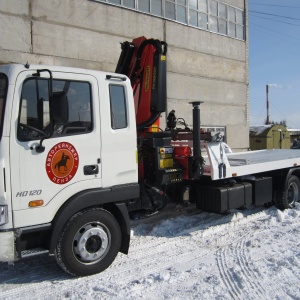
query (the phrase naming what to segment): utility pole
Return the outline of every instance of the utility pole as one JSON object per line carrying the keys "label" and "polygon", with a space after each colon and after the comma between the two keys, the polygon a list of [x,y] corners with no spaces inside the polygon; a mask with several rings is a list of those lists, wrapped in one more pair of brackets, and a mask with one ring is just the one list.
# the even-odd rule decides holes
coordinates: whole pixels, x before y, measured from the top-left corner
{"label": "utility pole", "polygon": [[266,125],[269,125],[270,124],[270,120],[269,116],[270,118],[269,111],[269,86],[267,83],[266,88],[266,92],[267,108],[267,114]]}

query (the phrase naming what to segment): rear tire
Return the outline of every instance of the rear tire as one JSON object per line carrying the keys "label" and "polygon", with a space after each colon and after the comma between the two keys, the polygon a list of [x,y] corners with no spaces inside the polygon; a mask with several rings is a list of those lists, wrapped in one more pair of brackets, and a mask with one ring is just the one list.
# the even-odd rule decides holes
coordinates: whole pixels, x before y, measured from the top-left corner
{"label": "rear tire", "polygon": [[119,225],[114,216],[107,211],[97,208],[92,208],[81,211],[72,216],[62,231],[58,239],[55,251],[55,255],[57,262],[64,270],[72,275],[81,276],[85,276],[95,274],[103,271],[113,262],[120,248],[121,242],[121,233]]}
{"label": "rear tire", "polygon": [[299,202],[300,192],[300,182],[298,177],[293,175],[289,176],[287,186],[287,187],[284,191],[278,192],[276,192],[276,206],[280,209],[285,209],[294,208],[296,202]]}

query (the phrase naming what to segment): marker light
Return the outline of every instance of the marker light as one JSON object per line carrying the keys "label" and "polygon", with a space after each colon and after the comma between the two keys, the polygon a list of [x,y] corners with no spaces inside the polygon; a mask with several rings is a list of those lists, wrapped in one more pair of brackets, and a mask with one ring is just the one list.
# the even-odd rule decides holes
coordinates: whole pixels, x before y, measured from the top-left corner
{"label": "marker light", "polygon": [[43,200],[34,200],[29,202],[29,207],[36,207],[41,206],[45,203],[44,202]]}

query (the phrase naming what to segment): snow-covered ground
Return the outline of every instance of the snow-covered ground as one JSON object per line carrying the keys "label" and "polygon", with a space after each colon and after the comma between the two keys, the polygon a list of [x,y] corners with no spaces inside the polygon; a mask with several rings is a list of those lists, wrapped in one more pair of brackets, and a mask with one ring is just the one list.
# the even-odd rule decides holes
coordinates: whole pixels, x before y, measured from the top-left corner
{"label": "snow-covered ground", "polygon": [[198,210],[175,208],[145,220],[132,222],[132,239],[129,256],[119,254],[113,265],[101,274],[82,278],[74,278],[67,275],[56,266],[54,258],[46,255],[33,257],[18,262],[13,266],[0,263],[0,299],[7,299],[152,299],[300,299],[300,204],[295,209],[282,212],[273,207],[267,209],[255,208],[243,211],[236,211],[226,216],[202,212]]}

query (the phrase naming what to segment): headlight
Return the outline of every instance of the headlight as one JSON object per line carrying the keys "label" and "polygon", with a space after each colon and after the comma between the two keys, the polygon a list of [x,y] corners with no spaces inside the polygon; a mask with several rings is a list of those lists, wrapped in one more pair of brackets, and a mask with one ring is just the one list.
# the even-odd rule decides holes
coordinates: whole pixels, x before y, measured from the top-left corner
{"label": "headlight", "polygon": [[5,204],[5,206],[0,206],[0,226],[5,224],[8,223],[8,208]]}

